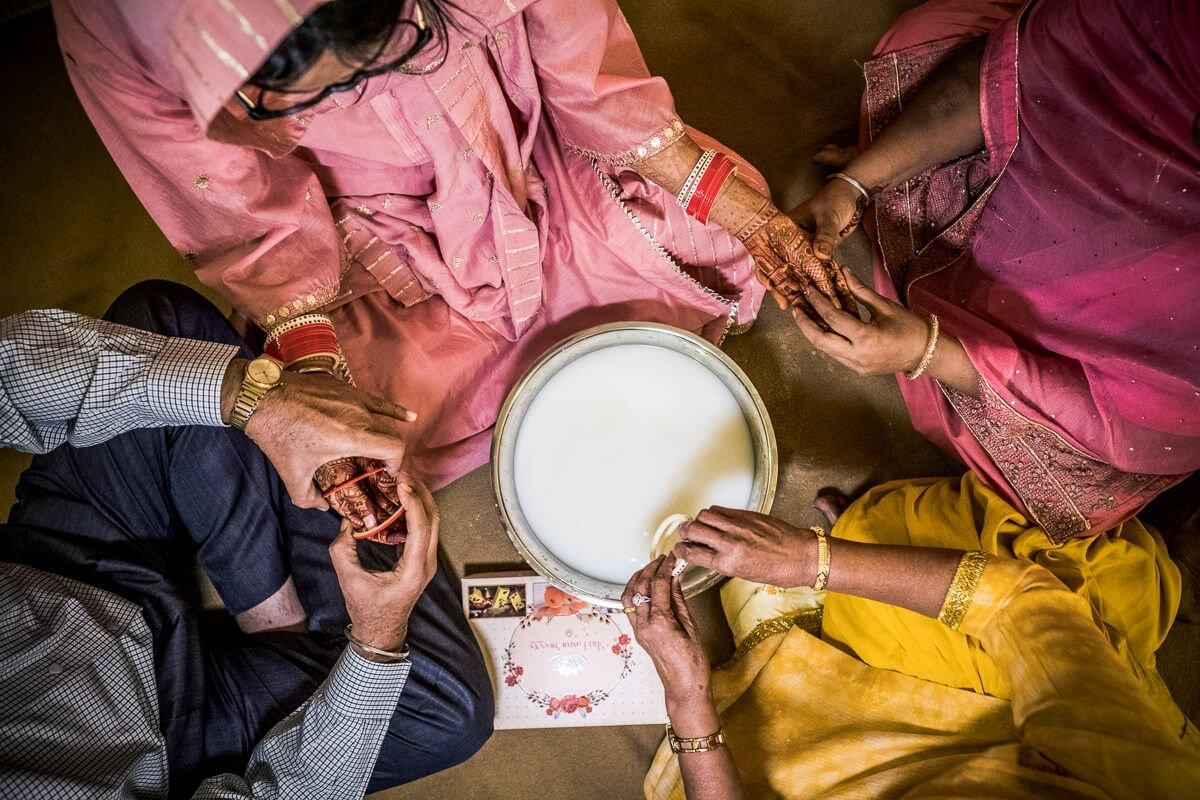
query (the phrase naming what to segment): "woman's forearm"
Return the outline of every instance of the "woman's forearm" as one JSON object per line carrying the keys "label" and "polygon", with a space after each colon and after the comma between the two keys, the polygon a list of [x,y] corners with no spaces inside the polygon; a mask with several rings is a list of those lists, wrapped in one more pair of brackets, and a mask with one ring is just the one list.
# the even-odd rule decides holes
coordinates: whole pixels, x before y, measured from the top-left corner
{"label": "woman's forearm", "polygon": [[[682,753],[677,755],[687,800],[741,800],[742,794],[736,767],[727,745],[702,753]],[[668,713],[675,735],[681,738],[696,738],[708,736],[720,729],[721,725],[715,706],[708,696],[676,700],[668,693],[667,702]]]}
{"label": "woman's forearm", "polygon": [[877,601],[911,610],[935,619],[939,614],[963,554],[957,550],[898,545],[873,544],[830,538],[830,571],[827,590]]}
{"label": "woman's forearm", "polygon": [[[710,220],[736,236],[747,229],[750,222],[760,215],[771,216],[778,212],[768,197],[740,178],[735,175],[727,181],[719,192],[709,215]],[[690,136],[684,135],[671,146],[635,164],[634,169],[645,178],[661,186],[673,194],[678,193],[703,152],[699,146]]]}
{"label": "woman's forearm", "polygon": [[979,374],[960,342],[952,336],[943,335],[938,345],[928,369],[926,373],[942,384],[951,387],[972,397],[979,397]]}
{"label": "woman's forearm", "polygon": [[843,169],[874,193],[912,177],[933,166],[979,149],[984,142],[980,113],[980,71],[986,39],[982,38],[964,46],[938,68],[913,101],[861,154]]}

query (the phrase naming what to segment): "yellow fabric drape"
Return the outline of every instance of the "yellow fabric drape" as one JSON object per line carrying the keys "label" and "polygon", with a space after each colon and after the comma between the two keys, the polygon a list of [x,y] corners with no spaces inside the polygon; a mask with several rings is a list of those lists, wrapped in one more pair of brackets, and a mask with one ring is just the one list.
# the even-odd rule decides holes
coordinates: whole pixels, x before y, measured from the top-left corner
{"label": "yellow fabric drape", "polygon": [[[1184,719],[1155,669],[1154,653],[1166,637],[1178,607],[1182,580],[1160,535],[1133,518],[1114,530],[1058,545],[970,472],[960,479],[922,479],[892,482],[872,489],[848,508],[833,528],[832,537],[860,541],[982,551],[1043,566],[1090,605],[1093,619],[1171,719],[1182,728]],[[1007,699],[1012,694],[1006,677],[976,640],[916,613],[877,602],[832,593],[825,600],[823,638],[870,665]]]}
{"label": "yellow fabric drape", "polygon": [[[713,674],[713,691],[747,798],[1200,796],[1200,758],[1179,737],[1181,717],[1153,670],[1153,652],[1166,632],[1178,601],[1179,578],[1157,535],[1135,522],[1096,539],[1056,547],[1001,499],[970,476],[960,479],[911,481],[878,487],[848,509],[833,532],[840,538],[986,550],[1000,556],[987,567],[957,633],[916,614],[830,593],[825,602],[827,640],[769,622],[771,598],[788,617],[812,601],[802,593],[755,591],[754,585],[733,581],[722,595],[739,643],[740,659]],[[683,799],[678,763],[664,743],[644,782],[648,800]]]}

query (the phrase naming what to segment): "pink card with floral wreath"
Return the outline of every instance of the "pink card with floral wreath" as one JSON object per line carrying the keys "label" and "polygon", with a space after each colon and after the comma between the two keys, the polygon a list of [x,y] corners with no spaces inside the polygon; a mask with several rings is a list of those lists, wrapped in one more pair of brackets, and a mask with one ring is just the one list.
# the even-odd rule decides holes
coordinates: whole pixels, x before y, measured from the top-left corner
{"label": "pink card with floral wreath", "polygon": [[482,649],[492,677],[496,698],[496,729],[598,725],[660,724],[667,721],[661,684],[647,654],[636,644],[627,618],[618,610],[593,606],[568,595],[533,574],[470,577],[463,581],[464,609]]}

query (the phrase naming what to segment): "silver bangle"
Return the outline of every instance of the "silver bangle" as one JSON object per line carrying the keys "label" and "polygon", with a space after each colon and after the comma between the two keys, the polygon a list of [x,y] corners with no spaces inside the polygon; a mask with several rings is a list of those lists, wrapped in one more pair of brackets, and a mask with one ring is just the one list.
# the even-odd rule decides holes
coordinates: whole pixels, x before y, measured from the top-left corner
{"label": "silver bangle", "polygon": [[408,661],[410,654],[410,650],[406,644],[401,651],[391,651],[375,647],[364,642],[357,638],[353,633],[353,623],[349,623],[344,630],[344,635],[351,644],[364,651],[377,655],[389,658],[395,661]]}
{"label": "silver bangle", "polygon": [[856,189],[868,203],[871,199],[870,193],[863,184],[853,177],[843,172],[836,172],[828,176],[827,181],[839,179],[847,183]]}

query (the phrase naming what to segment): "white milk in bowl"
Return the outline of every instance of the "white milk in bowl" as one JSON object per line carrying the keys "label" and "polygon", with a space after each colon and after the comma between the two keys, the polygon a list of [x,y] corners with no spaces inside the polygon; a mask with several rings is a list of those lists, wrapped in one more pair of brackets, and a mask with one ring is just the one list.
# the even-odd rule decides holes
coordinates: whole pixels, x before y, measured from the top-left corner
{"label": "white milk in bowl", "polygon": [[737,401],[721,381],[704,366],[678,352],[649,345],[618,345],[590,352],[567,365],[546,382],[528,407],[519,429],[514,458],[515,484],[520,506],[529,525],[543,543],[571,568],[596,579],[624,585],[634,571],[648,562],[652,535],[665,517],[677,513],[692,515],[713,504],[746,509],[751,499],[755,460],[751,434]]}

